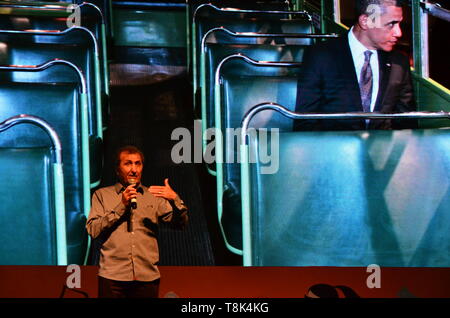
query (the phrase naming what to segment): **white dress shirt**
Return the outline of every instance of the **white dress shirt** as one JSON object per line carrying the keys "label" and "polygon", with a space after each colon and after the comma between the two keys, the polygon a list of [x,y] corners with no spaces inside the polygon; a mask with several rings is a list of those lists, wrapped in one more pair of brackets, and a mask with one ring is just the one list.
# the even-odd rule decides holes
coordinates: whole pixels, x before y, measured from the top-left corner
{"label": "white dress shirt", "polygon": [[[358,82],[359,84],[361,74],[361,70],[364,64],[365,58],[364,52],[368,50],[355,36],[353,32],[353,26],[348,34],[349,44],[357,76]],[[369,50],[373,53],[370,59],[370,64],[373,78],[372,83],[372,93],[370,109],[373,113],[379,89],[379,68],[378,55],[377,50]]]}

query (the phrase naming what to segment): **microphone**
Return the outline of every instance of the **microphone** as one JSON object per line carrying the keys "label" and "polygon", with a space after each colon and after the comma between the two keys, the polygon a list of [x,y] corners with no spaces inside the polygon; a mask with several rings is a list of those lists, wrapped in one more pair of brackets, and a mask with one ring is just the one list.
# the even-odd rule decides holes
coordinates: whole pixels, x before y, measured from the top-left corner
{"label": "microphone", "polygon": [[[132,209],[136,209],[137,207],[137,202],[136,198],[133,198],[129,201],[131,201],[131,207]],[[129,181],[129,184],[135,187],[136,185],[136,180],[135,178],[131,178],[127,181]]]}

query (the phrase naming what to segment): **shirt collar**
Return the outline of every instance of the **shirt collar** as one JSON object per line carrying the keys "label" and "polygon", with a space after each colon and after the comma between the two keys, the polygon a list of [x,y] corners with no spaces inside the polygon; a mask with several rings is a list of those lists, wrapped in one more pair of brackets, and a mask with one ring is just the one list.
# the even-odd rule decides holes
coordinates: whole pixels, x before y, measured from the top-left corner
{"label": "shirt collar", "polygon": [[[124,191],[126,187],[124,186],[119,182],[117,182],[114,186],[116,193],[119,194],[123,191]],[[137,192],[144,194],[144,186],[141,184],[140,183],[137,189]]]}
{"label": "shirt collar", "polygon": [[356,37],[353,31],[353,27],[352,27],[349,32],[348,38],[349,40],[349,45],[353,55],[356,56],[364,56],[364,52],[368,50],[372,52],[374,56],[377,56],[377,50],[370,50],[363,45]]}

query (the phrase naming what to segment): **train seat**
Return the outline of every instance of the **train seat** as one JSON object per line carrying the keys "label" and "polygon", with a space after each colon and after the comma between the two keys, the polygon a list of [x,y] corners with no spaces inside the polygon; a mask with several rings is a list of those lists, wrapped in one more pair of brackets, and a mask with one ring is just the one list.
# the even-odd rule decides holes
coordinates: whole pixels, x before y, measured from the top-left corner
{"label": "train seat", "polygon": [[[215,89],[220,89],[221,100],[215,100],[215,126],[223,135],[223,144],[216,137],[216,176],[218,199],[218,215],[224,236],[230,250],[235,252],[241,249],[242,239],[241,222],[242,218],[240,200],[240,174],[238,134],[242,119],[247,111],[256,104],[271,101],[282,103],[294,109],[296,100],[299,71],[299,67],[277,67],[249,65],[240,59],[235,61],[230,61],[228,67],[221,72],[222,85]],[[279,128],[281,131],[292,130],[292,123],[277,113],[272,116],[258,116],[254,122],[255,127]]]}
{"label": "train seat", "polygon": [[[83,131],[83,127],[87,127],[87,116],[82,113],[87,111],[81,107],[79,88],[79,83],[32,83],[2,82],[0,86],[0,118],[7,118],[19,114],[28,114],[44,118],[55,130],[60,137],[63,146],[64,172],[64,186],[66,197],[65,203],[67,231],[68,257],[69,263],[82,264],[85,256],[87,240],[87,234],[85,230],[86,213],[90,206],[90,186],[88,169],[90,160],[83,160],[83,156],[89,151],[88,147],[82,145],[83,137],[87,135],[87,131]],[[16,129],[3,132],[0,147],[33,147],[47,141],[45,134],[37,132],[35,127],[14,127]],[[20,196],[20,192],[15,193]],[[84,117],[85,123],[82,123]]]}
{"label": "train seat", "polygon": [[67,8],[74,5],[69,2],[27,2],[25,6],[24,1],[9,1],[7,2],[0,2],[0,30],[14,30],[18,31],[29,30],[40,30],[63,31],[74,26],[84,27],[93,33],[98,42],[100,65],[103,82],[103,90],[106,94],[103,99],[108,100],[109,94],[109,74],[107,44],[107,33],[110,34],[108,17],[105,18],[103,13],[97,5],[89,2],[78,3],[75,11]]}
{"label": "train seat", "polygon": [[[450,267],[450,216],[448,212],[450,205],[449,187],[450,183],[450,138],[448,129],[425,129],[423,130],[320,132],[294,132],[280,133],[279,138],[266,142],[257,134],[250,134],[249,153],[255,160],[254,164],[247,165],[249,173],[247,178],[249,193],[243,193],[243,198],[250,206],[244,235],[250,238],[248,256],[253,266],[367,266],[371,264],[393,267]],[[257,154],[269,150],[272,142],[277,142],[279,149],[279,170],[275,173],[261,173],[265,165]]]}
{"label": "train seat", "polygon": [[[2,191],[0,191],[0,199],[2,203],[1,214],[3,221],[0,227],[0,236],[3,243],[0,249],[0,265],[56,265],[56,255],[54,237],[55,221],[52,203],[52,195],[53,187],[51,183],[51,146],[47,147],[21,148],[6,148],[0,147],[0,184]],[[4,139],[0,132],[0,141]]]}
{"label": "train seat", "polygon": [[[204,59],[204,66],[202,67],[200,87],[202,92],[201,105],[202,103],[202,121],[204,121],[204,130],[214,126],[215,119],[214,114],[214,90],[215,72],[220,62],[228,56],[239,53],[249,57],[254,60],[265,61],[290,62],[301,62],[303,58],[303,52],[307,46],[292,44],[293,45],[281,44],[232,44],[212,43],[205,46]],[[256,70],[256,75],[265,72],[279,72],[275,68],[263,68]],[[239,73],[243,70],[239,67],[235,67],[234,70]],[[250,74],[254,68],[245,68]],[[226,70],[232,73],[233,69]]]}
{"label": "train seat", "polygon": [[[201,0],[194,1],[187,1],[187,11],[186,18],[187,34],[188,62],[188,66],[191,71],[192,62],[189,58],[194,51],[193,43],[195,42],[195,31],[198,17],[209,17],[213,16],[231,19],[238,17],[253,17],[248,13],[233,12],[229,10],[223,10],[223,8],[234,8],[250,10],[258,10],[285,11],[290,9],[288,4],[282,1],[261,1],[255,2],[231,1],[229,0],[225,1],[221,0],[220,2]],[[279,14],[276,18],[280,18]]]}
{"label": "train seat", "polygon": [[[297,19],[275,20],[271,18],[266,18],[262,17],[257,19],[230,19],[222,20],[210,18],[203,20],[199,18],[196,35],[192,45],[193,49],[192,56],[193,62],[192,71],[194,90],[199,86],[200,76],[201,44],[205,35],[214,28],[223,27],[234,32],[248,32],[264,34],[281,34],[285,33],[296,34],[311,34],[315,32],[311,22],[305,18]],[[282,37],[262,39],[257,37],[230,37],[230,35],[223,32],[216,32],[208,37],[208,42],[244,44],[287,44],[310,45],[315,41],[310,38],[280,38]]]}
{"label": "train seat", "polygon": [[[102,146],[103,134],[102,118],[105,113],[102,108],[102,99],[98,59],[94,51],[94,45],[91,38],[83,30],[75,29],[62,36],[48,35],[35,35],[31,32],[20,34],[8,34],[0,29],[0,40],[5,44],[0,52],[0,61],[2,65],[40,65],[52,59],[57,58],[71,62],[80,69],[85,77],[87,85],[89,133],[89,142],[91,161],[91,181],[94,185],[100,183],[103,160]],[[0,79],[4,81],[25,82],[74,82],[74,75],[64,67],[52,67],[44,71],[39,72],[5,71],[0,72]],[[55,43],[58,38],[62,43]]]}

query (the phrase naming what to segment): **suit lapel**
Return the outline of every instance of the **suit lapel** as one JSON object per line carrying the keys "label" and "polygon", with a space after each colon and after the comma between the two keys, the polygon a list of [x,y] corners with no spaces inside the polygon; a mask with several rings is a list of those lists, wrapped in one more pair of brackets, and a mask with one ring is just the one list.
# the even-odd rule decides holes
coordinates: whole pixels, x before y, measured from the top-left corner
{"label": "suit lapel", "polygon": [[391,62],[388,53],[384,52],[385,51],[378,50],[379,62],[379,87],[378,94],[374,110],[377,112],[382,111],[383,101],[385,94],[390,75],[391,67]]}
{"label": "suit lapel", "polygon": [[345,94],[350,94],[353,101],[352,105],[355,105],[356,109],[350,109],[353,111],[362,111],[362,104],[360,92],[359,85],[356,72],[354,63],[349,44],[348,37],[348,33],[343,40],[344,44],[344,50],[342,50],[342,66],[345,71],[340,73],[347,78],[345,79],[348,83],[348,90]]}

